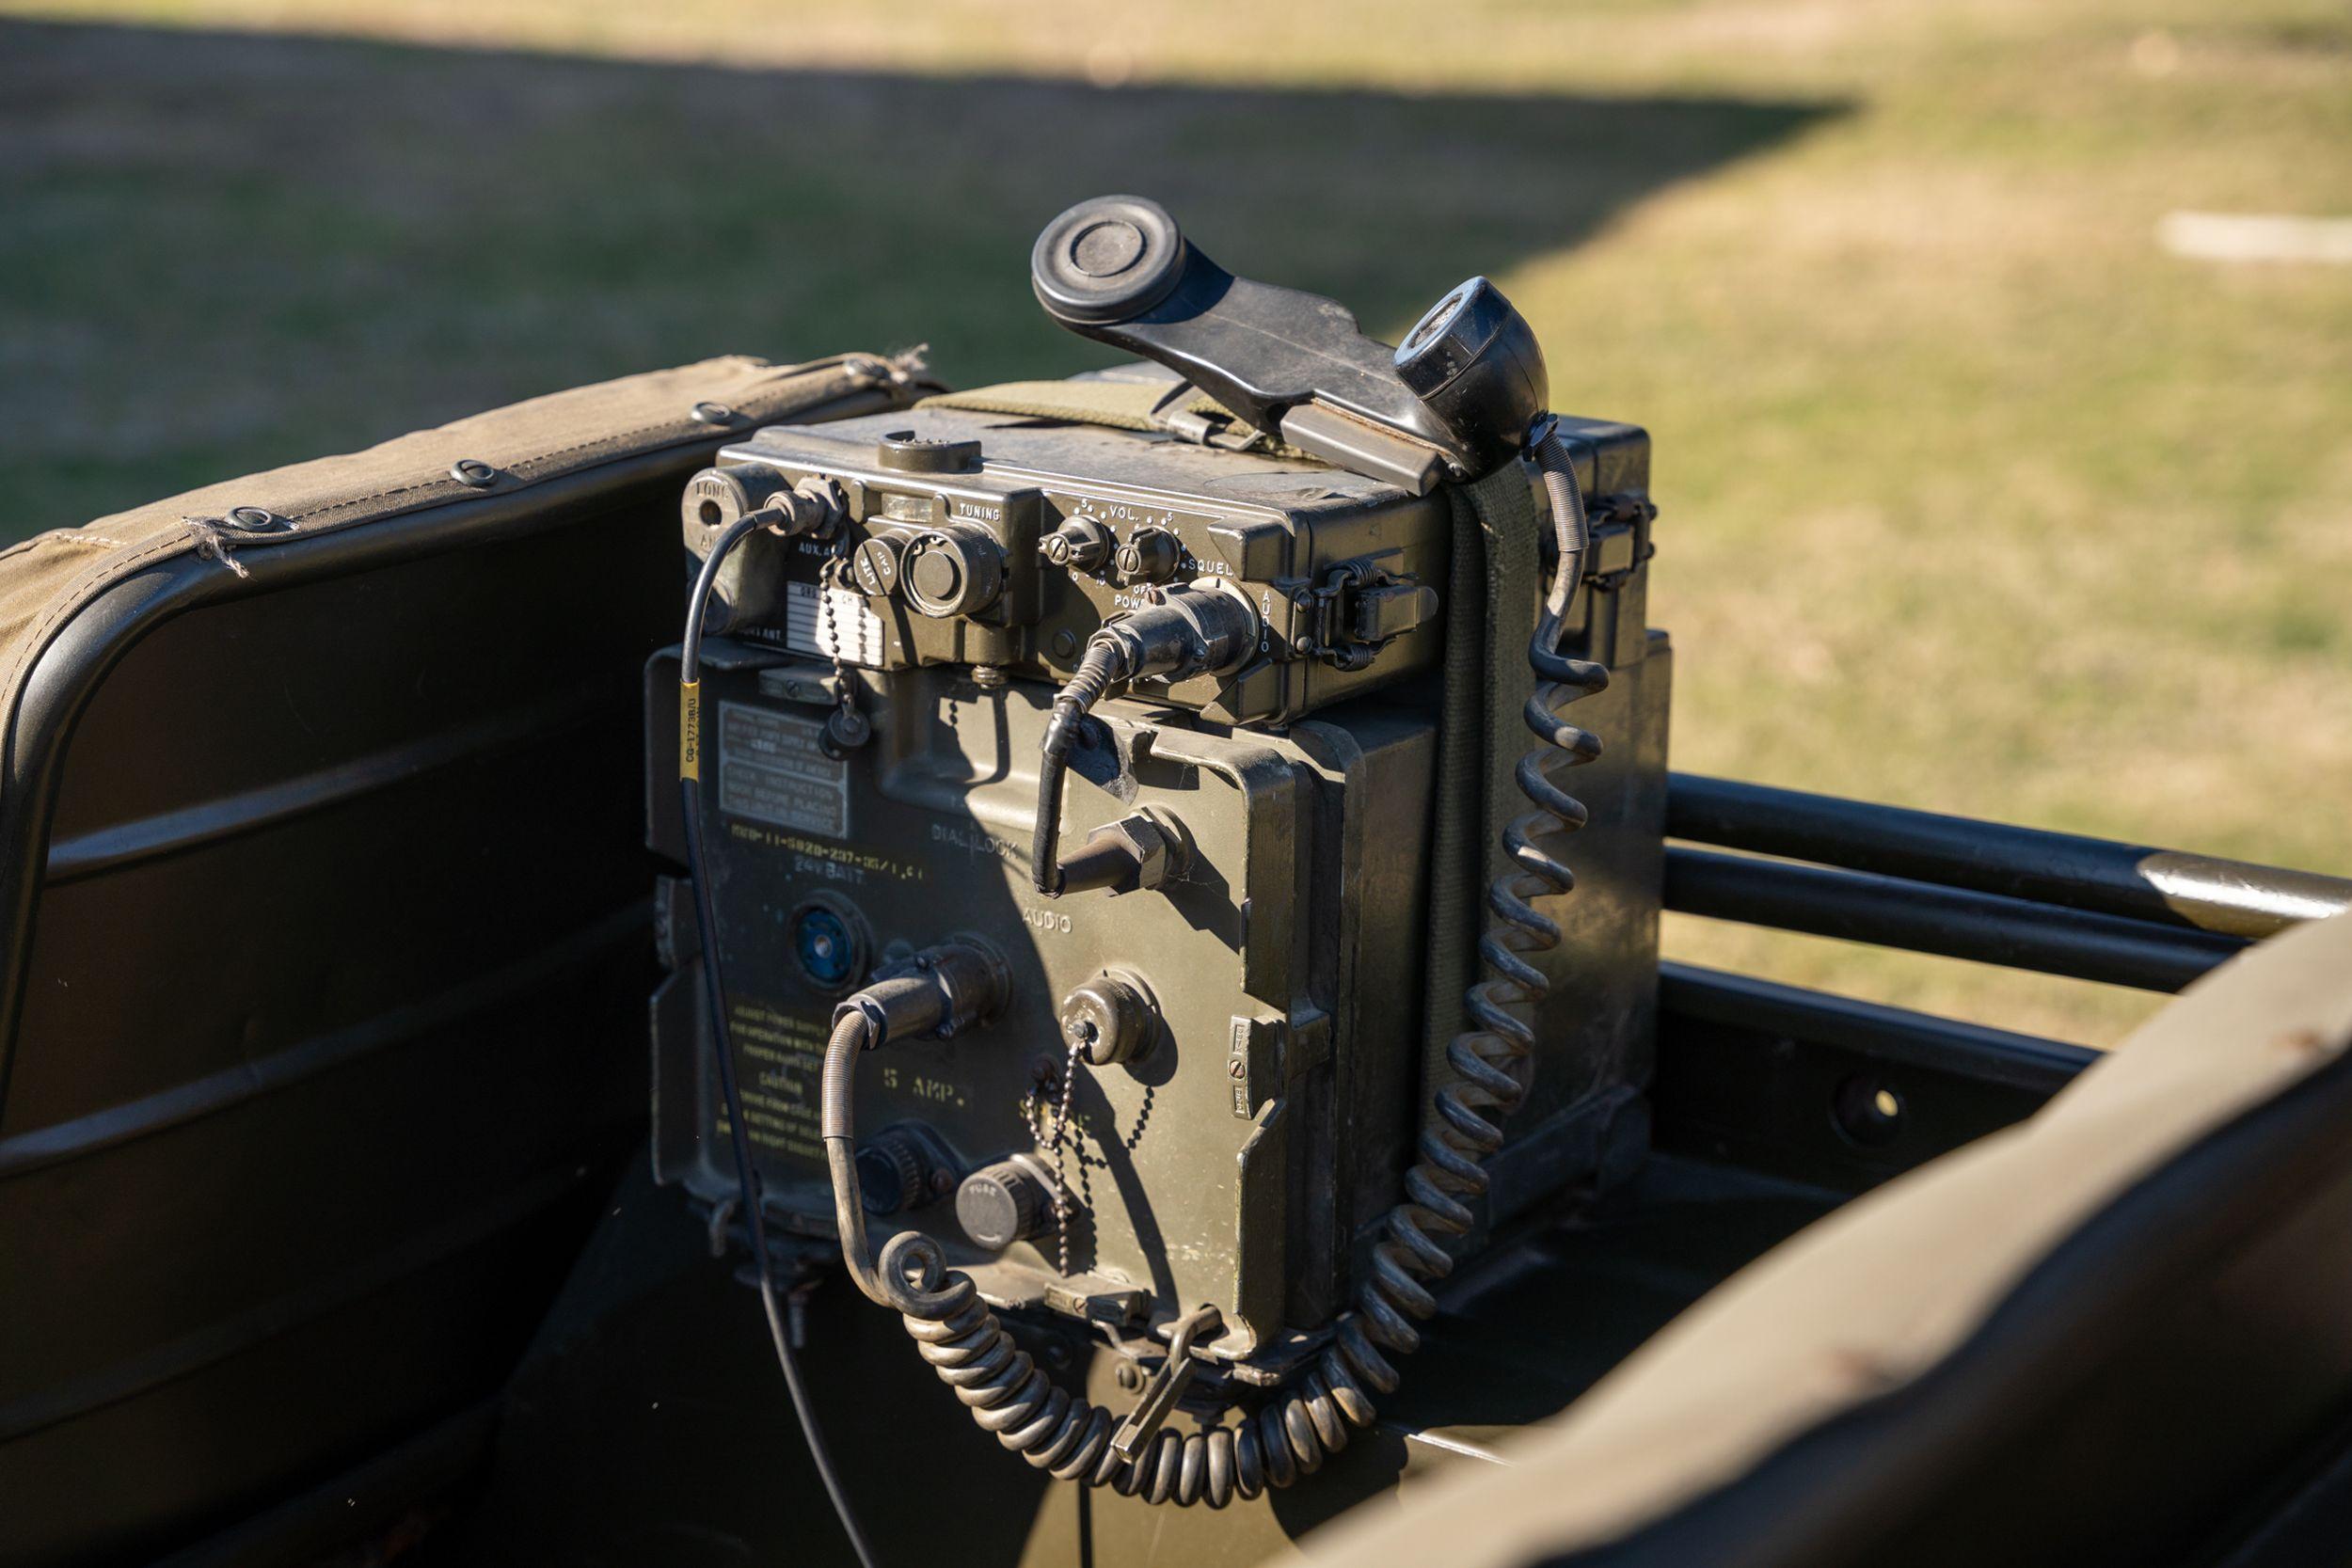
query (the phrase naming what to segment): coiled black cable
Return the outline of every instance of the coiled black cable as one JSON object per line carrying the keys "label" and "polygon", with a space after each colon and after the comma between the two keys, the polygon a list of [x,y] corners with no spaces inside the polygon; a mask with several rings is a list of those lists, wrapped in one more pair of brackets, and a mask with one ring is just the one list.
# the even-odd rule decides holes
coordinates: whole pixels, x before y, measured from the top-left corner
{"label": "coiled black cable", "polygon": [[[1513,778],[1534,807],[1507,825],[1503,847],[1514,867],[1488,887],[1492,922],[1479,947],[1490,975],[1470,990],[1464,1004],[1475,1026],[1454,1039],[1446,1056],[1455,1080],[1440,1088],[1405,1183],[1406,1199],[1391,1212],[1355,1305],[1297,1390],[1277,1395],[1233,1423],[1186,1434],[1164,1429],[1129,1464],[1110,1444],[1120,1418],[1057,1386],[1009,1336],[966,1274],[948,1270],[938,1243],[912,1230],[893,1237],[870,1267],[854,1156],[852,1071],[867,1039],[853,1014],[834,1032],[825,1068],[826,1140],[846,1259],[867,1295],[898,1311],[924,1358],[1000,1444],[1049,1474],[1160,1501],[1221,1507],[1312,1473],[1377,1418],[1372,1397],[1394,1391],[1399,1376],[1391,1357],[1414,1352],[1438,1302],[1430,1288],[1455,1266],[1446,1242],[1470,1230],[1489,1180],[1484,1164],[1503,1143],[1502,1124],[1526,1098],[1520,1070],[1535,1045],[1531,1012],[1551,990],[1535,957],[1559,945],[1561,929],[1533,900],[1573,890],[1575,874],[1556,852],[1556,841],[1585,825],[1587,810],[1554,776],[1599,756],[1599,738],[1561,718],[1559,710],[1607,687],[1607,666],[1562,652],[1590,537],[1572,454],[1550,424],[1531,448],[1549,501],[1556,562],[1527,657],[1541,680],[1521,711],[1538,744],[1521,756]],[[1055,723],[1068,732],[1119,675],[1092,648],[1057,703]],[[1041,892],[1054,847],[1041,793],[1037,861]],[[1049,776],[1059,759],[1048,736]]]}
{"label": "coiled black cable", "polygon": [[681,648],[681,805],[683,832],[699,929],[705,997],[738,1180],[739,1200],[750,1239],[757,1285],[772,1342],[806,1446],[840,1524],[863,1567],[877,1568],[878,1560],[853,1511],[832,1457],[792,1348],[785,1310],[774,1285],[761,1195],[749,1150],[744,1110],[731,1046],[719,955],[716,912],[705,866],[699,788],[699,662],[707,604],[726,554],[767,521],[755,514],[730,525],[713,543],[692,587]]}

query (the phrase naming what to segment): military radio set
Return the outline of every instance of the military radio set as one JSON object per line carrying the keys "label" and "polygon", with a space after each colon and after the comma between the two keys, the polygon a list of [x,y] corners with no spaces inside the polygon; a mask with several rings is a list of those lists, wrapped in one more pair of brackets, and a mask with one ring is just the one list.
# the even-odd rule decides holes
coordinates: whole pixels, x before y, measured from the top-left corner
{"label": "military radio set", "polygon": [[1037,241],[1032,284],[1051,318],[1144,362],[1074,378],[932,397],[909,411],[749,434],[687,487],[683,536],[701,564],[683,642],[651,668],[651,768],[683,782],[654,793],[653,847],[689,873],[664,886],[667,978],[654,1004],[657,1172],[748,1233],[788,1375],[795,1371],[777,1301],[795,1266],[833,1252],[997,1441],[1051,1474],[1162,1501],[1220,1505],[1312,1472],[1406,1376],[1439,1277],[1513,1216],[1568,1205],[1630,1174],[1646,1148],[1670,652],[1643,614],[1650,528],[1646,436],[1634,427],[1549,413],[1554,387],[1526,321],[1482,277],[1454,290],[1391,349],[1334,301],[1232,276],[1146,199],[1107,197],[1065,213]]}

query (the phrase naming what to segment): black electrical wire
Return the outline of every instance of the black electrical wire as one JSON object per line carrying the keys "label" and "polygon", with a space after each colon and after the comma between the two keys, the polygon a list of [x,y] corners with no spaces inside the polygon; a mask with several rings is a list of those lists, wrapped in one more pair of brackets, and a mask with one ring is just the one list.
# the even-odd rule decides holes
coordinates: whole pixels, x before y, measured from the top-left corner
{"label": "black electrical wire", "polygon": [[1052,717],[1042,739],[1039,794],[1032,836],[1032,878],[1038,893],[1057,897],[1064,890],[1064,876],[1058,854],[1059,822],[1071,750],[1082,721],[1111,689],[1131,677],[1134,664],[1127,644],[1117,637],[1099,632],[1089,642],[1076,671],[1053,700]]}
{"label": "black electrical wire", "polygon": [[791,1345],[786,1312],[774,1287],[760,1190],[750,1154],[743,1106],[731,1047],[723,987],[715,910],[706,872],[701,826],[699,770],[699,661],[706,608],[720,567],[737,543],[765,524],[756,515],[739,520],[717,537],[697,577],[690,602],[681,650],[682,728],[680,796],[686,848],[699,929],[705,997],[729,1129],[742,1210],[750,1238],[758,1288],[772,1341],[807,1448],[845,1534],[863,1568],[878,1568],[879,1560],[853,1511],[831,1454]]}

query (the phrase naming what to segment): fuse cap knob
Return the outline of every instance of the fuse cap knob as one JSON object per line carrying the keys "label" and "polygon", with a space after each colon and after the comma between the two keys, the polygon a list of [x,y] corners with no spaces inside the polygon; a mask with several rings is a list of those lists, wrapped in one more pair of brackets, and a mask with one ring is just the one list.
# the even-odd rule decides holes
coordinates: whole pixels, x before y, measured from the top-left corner
{"label": "fuse cap knob", "polygon": [[960,1226],[974,1244],[991,1252],[1000,1252],[1017,1241],[1031,1238],[1042,1230],[1051,1196],[1041,1166],[1018,1155],[978,1169],[964,1179],[956,1195],[956,1213]]}

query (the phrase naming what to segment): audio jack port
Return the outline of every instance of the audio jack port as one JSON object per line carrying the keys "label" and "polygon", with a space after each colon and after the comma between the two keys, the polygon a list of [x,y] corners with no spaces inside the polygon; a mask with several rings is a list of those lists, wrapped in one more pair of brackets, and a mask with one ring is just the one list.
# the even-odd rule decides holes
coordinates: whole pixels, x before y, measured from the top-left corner
{"label": "audio jack port", "polygon": [[1065,1042],[1082,1049],[1087,1060],[1097,1068],[1136,1061],[1149,1053],[1157,1031],[1159,1013],[1150,995],[1138,979],[1105,970],[1080,984],[1063,1000],[1059,1013]]}

